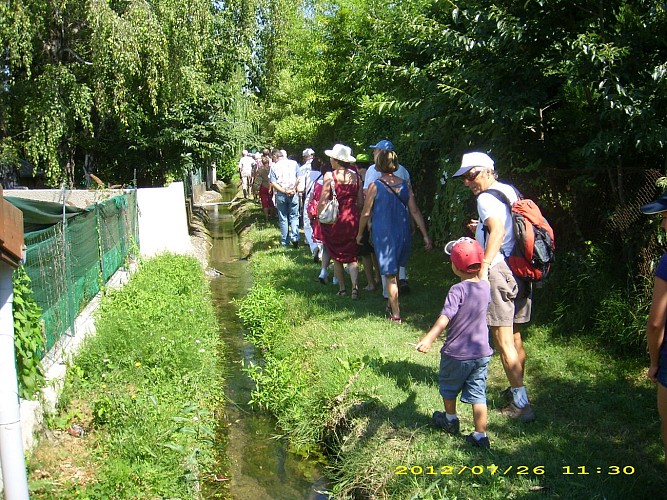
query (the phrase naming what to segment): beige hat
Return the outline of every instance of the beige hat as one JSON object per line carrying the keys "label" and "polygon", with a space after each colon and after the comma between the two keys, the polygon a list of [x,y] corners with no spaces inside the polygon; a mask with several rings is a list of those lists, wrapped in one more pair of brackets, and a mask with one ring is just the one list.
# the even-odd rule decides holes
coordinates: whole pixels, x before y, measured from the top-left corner
{"label": "beige hat", "polygon": [[335,144],[331,150],[326,150],[324,151],[326,155],[337,160],[350,163],[356,161],[356,157],[352,156],[352,152],[351,148],[342,144]]}

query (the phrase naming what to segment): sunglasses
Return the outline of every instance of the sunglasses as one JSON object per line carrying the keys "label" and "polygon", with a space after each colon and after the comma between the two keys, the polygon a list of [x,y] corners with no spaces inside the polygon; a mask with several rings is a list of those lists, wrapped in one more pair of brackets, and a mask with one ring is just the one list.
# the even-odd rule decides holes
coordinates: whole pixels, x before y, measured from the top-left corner
{"label": "sunglasses", "polygon": [[482,172],[483,171],[482,169],[478,170],[471,169],[463,175],[462,176],[463,179],[468,181],[472,181],[476,179]]}

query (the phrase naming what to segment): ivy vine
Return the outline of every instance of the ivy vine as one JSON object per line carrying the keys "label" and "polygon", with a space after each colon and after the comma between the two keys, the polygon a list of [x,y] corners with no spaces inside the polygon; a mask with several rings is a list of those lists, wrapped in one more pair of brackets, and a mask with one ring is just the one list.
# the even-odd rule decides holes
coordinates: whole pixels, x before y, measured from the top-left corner
{"label": "ivy vine", "polygon": [[24,399],[32,399],[39,389],[44,386],[45,378],[40,356],[44,352],[45,344],[45,338],[40,321],[41,311],[34,298],[31,286],[31,281],[22,265],[13,272],[13,286],[14,300],[13,305],[15,353],[19,388],[19,396]]}

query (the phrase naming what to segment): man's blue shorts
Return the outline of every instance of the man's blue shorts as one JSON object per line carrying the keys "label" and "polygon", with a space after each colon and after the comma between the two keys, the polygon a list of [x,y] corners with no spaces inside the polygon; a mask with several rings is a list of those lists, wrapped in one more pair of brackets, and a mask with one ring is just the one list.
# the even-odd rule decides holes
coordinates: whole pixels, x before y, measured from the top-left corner
{"label": "man's blue shorts", "polygon": [[439,392],[444,399],[455,400],[460,392],[461,394],[461,401],[470,404],[486,404],[486,386],[487,368],[491,357],[489,356],[470,360],[459,360],[445,356],[441,356],[439,378]]}
{"label": "man's blue shorts", "polygon": [[667,388],[667,352],[662,352],[659,359],[657,378],[658,381],[662,386]]}

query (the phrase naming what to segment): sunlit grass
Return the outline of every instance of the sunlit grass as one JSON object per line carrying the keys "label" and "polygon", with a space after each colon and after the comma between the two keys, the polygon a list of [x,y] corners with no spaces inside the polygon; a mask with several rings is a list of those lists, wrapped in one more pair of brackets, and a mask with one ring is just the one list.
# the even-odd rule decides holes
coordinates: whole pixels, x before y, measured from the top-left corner
{"label": "sunlit grass", "polygon": [[[35,498],[139,499],[172,498],[196,498],[202,482],[215,472],[217,456],[214,442],[218,423],[216,412],[223,397],[217,322],[207,283],[199,263],[193,258],[171,255],[163,255],[145,262],[127,285],[103,298],[96,322],[97,334],[86,341],[69,369],[58,413],[50,418],[55,430],[63,430],[73,423],[86,427],[87,433],[75,446],[85,452],[85,464],[78,455],[72,457],[70,467],[86,467],[91,477],[83,482],[79,476],[61,477],[57,468],[44,477],[44,464],[37,460],[30,462],[31,496]],[[67,445],[67,437],[56,449]],[[39,445],[49,447],[47,441]]]}
{"label": "sunlit grass", "polygon": [[[415,247],[408,269],[413,292],[400,298],[404,325],[390,324],[384,317],[384,301],[379,292],[361,294],[360,301],[335,296],[336,287],[320,285],[316,279],[319,267],[312,262],[307,251],[277,248],[278,230],[264,225],[246,234],[249,241],[262,243],[252,249],[251,264],[255,286],[279,289],[285,298],[275,305],[289,326],[267,352],[267,365],[280,366],[281,377],[277,380],[258,374],[259,393],[272,394],[270,408],[295,442],[303,444],[315,442],[329,450],[334,490],[339,498],[524,498],[536,495],[557,498],[660,498],[665,487],[654,386],[643,378],[645,359],[617,359],[600,348],[603,341],[553,332],[550,324],[531,325],[525,332],[528,357],[526,382],[538,421],[527,425],[505,419],[495,411],[504,403],[498,395],[508,384],[497,355],[491,360],[488,383],[490,451],[472,450],[461,437],[443,434],[429,426],[432,411],[443,409],[437,388],[438,349],[423,355],[407,344],[421,337],[439,314],[447,289],[455,280],[441,251],[426,253]],[[458,404],[463,434],[473,430],[470,406]],[[548,309],[551,305],[537,303],[535,307]],[[281,393],[289,395],[281,405]]]}

